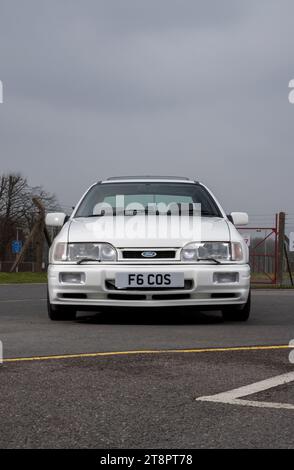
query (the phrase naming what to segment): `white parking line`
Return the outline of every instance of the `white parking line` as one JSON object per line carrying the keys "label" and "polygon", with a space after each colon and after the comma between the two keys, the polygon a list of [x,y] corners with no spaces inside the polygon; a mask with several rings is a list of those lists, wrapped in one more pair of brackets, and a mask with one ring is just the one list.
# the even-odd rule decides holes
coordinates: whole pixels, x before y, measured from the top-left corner
{"label": "white parking line", "polygon": [[247,386],[240,387],[229,391],[209,396],[205,396],[197,398],[196,401],[200,401],[221,403],[235,405],[249,406],[265,408],[289,409],[294,410],[294,404],[266,402],[254,401],[239,399],[244,397],[285,384],[294,381],[294,372],[290,372],[269,379],[253,383]]}

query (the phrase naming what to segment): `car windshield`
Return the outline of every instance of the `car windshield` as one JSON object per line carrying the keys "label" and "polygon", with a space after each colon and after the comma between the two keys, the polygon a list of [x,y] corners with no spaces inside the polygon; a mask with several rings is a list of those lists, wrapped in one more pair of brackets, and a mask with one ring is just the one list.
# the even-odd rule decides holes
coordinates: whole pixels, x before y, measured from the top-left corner
{"label": "car windshield", "polygon": [[213,198],[205,188],[199,184],[189,183],[141,182],[128,182],[126,183],[111,183],[97,184],[90,188],[83,199],[78,208],[75,217],[93,217],[105,214],[101,207],[107,206],[111,207],[114,216],[119,212],[127,215],[131,207],[132,211],[138,212],[150,210],[150,207],[155,207],[155,214],[158,207],[163,204],[170,207],[175,204],[179,207],[183,204],[187,207],[194,208],[195,204],[201,204],[201,215],[208,216],[222,217],[219,209]]}

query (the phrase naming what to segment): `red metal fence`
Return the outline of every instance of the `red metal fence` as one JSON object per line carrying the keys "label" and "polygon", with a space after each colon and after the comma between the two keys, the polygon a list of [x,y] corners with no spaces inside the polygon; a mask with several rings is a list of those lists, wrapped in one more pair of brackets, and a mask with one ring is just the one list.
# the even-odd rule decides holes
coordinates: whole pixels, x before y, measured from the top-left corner
{"label": "red metal fence", "polygon": [[278,217],[276,214],[274,227],[238,227],[238,229],[246,241],[249,247],[250,263],[253,283],[262,284],[277,284],[278,256]]}

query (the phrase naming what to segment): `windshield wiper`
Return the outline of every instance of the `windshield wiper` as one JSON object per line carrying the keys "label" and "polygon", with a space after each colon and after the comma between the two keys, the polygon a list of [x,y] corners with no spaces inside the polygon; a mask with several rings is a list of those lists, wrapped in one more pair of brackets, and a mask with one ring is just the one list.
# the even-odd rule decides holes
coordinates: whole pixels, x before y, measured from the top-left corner
{"label": "windshield wiper", "polygon": [[122,215],[126,215],[126,212],[123,210],[118,210],[115,208],[114,207],[111,211],[103,210],[99,213],[94,214],[80,215],[76,217],[78,218],[80,217],[87,218],[101,217],[108,216],[113,216]]}
{"label": "windshield wiper", "polygon": [[176,215],[180,216],[185,215],[194,215],[208,217],[218,217],[217,215],[211,212],[207,211],[201,211],[190,209],[187,210],[185,209],[177,211],[176,210],[174,214],[170,209],[166,212],[162,212],[156,209],[151,209],[146,207],[145,209],[129,209],[125,210],[113,208],[113,210],[109,212],[102,210],[101,213],[95,214],[79,215],[75,218],[85,217],[83,218],[90,218],[107,216],[107,215],[111,216],[115,216],[119,215],[124,216],[131,216],[143,214],[148,215],[169,215],[167,216]]}
{"label": "windshield wiper", "polygon": [[179,215],[193,215],[200,216],[213,217],[217,217],[217,215],[216,214],[209,211],[204,210],[192,209],[192,208],[187,210],[185,209],[179,211]]}
{"label": "windshield wiper", "polygon": [[197,258],[197,261],[212,261],[216,263],[217,264],[222,264],[220,261],[214,258]]}
{"label": "windshield wiper", "polygon": [[201,216],[214,217],[218,217],[217,215],[211,212],[207,211],[201,211]]}
{"label": "windshield wiper", "polygon": [[76,263],[79,265],[85,262],[95,261],[96,262],[100,262],[100,259],[95,258],[91,258],[85,257],[83,258],[82,258]]}

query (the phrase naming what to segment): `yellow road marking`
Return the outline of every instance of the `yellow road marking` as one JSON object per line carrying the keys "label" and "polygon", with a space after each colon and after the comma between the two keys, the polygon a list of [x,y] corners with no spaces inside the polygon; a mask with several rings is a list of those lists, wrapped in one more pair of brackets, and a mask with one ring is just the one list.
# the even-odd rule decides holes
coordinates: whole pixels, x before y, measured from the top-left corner
{"label": "yellow road marking", "polygon": [[292,347],[289,345],[273,345],[271,346],[251,346],[229,347],[208,348],[188,349],[176,349],[154,350],[141,350],[119,351],[100,352],[92,353],[69,354],[59,355],[44,356],[24,357],[3,359],[3,363],[14,362],[35,361],[65,359],[92,358],[91,357],[109,356],[132,355],[156,354],[181,353],[199,353],[218,352],[241,351],[275,350],[289,349]]}

